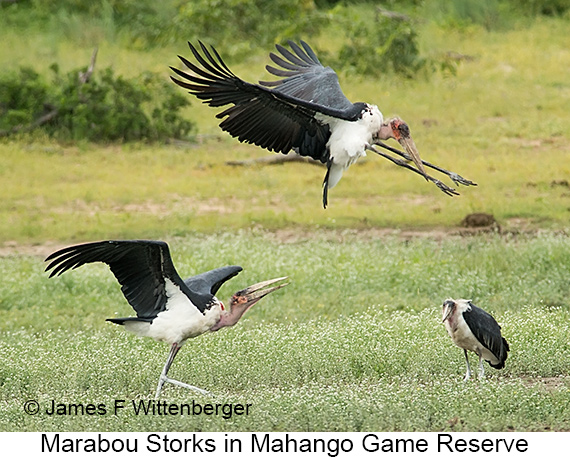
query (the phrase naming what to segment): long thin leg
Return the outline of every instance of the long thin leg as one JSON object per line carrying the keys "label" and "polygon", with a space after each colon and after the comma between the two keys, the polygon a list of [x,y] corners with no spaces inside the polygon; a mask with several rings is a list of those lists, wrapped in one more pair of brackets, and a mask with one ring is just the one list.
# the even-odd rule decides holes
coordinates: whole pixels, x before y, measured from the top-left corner
{"label": "long thin leg", "polygon": [[[461,184],[467,186],[477,186],[477,184],[471,181],[464,178],[457,173],[451,172],[438,166],[422,160],[422,164],[428,167],[438,171],[450,177],[453,182],[458,185]],[[390,151],[409,161],[413,160],[408,154],[404,152],[390,146],[380,141],[374,143],[381,147]]]}
{"label": "long thin leg", "polygon": [[156,400],[159,396],[161,391],[164,384],[168,379],[167,374],[173,361],[177,354],[180,349],[180,347],[177,343],[173,343],[168,357],[166,362],[161,373],[158,384],[155,396]]}
{"label": "long thin leg", "polygon": [[167,382],[180,387],[184,387],[195,391],[204,395],[210,395],[210,393],[205,390],[199,388],[167,377],[167,374],[173,361],[181,347],[181,346],[176,343],[173,343],[168,357],[160,376],[155,396],[157,400],[161,392],[163,386],[165,382]]}
{"label": "long thin leg", "polygon": [[397,159],[393,157],[388,154],[382,152],[370,145],[367,145],[366,148],[387,159],[399,166],[401,166],[409,170],[419,174],[423,177],[432,182],[442,191],[446,194],[451,196],[460,194],[454,189],[448,186],[439,180],[429,175],[424,175],[421,171],[402,160]]}
{"label": "long thin leg", "polygon": [[471,375],[471,371],[469,362],[467,350],[464,349],[465,358],[467,367],[467,370],[464,378],[464,382],[468,381]]}
{"label": "long thin leg", "polygon": [[327,170],[323,183],[323,208],[327,209],[326,208],[328,203],[328,182],[330,174],[330,170],[332,163],[332,159],[329,159],[327,163]]}
{"label": "long thin leg", "polygon": [[485,375],[484,365],[483,364],[482,353],[478,353],[479,359],[479,374],[478,372],[479,379],[483,379]]}

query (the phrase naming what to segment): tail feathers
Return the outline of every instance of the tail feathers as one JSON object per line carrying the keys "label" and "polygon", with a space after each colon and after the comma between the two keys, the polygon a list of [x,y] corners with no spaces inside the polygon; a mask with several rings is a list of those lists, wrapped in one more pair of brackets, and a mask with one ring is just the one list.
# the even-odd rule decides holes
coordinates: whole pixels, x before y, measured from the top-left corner
{"label": "tail feathers", "polygon": [[505,366],[505,361],[503,360],[499,363],[495,365],[493,364],[489,361],[487,361],[491,367],[495,368],[496,369],[503,369]]}
{"label": "tail feathers", "polygon": [[497,358],[499,359],[499,363],[494,365],[490,362],[488,362],[490,366],[496,369],[501,369],[505,367],[505,362],[508,356],[508,352],[510,349],[508,342],[503,337],[502,340],[502,345],[500,353]]}

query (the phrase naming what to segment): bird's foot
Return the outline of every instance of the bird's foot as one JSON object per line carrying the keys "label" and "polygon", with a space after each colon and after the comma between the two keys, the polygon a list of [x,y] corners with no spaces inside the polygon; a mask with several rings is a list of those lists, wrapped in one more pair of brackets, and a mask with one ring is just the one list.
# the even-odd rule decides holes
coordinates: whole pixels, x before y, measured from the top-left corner
{"label": "bird's foot", "polygon": [[463,382],[467,382],[470,379],[471,375],[471,371],[467,371],[463,380]]}
{"label": "bird's foot", "polygon": [[156,397],[158,397],[160,390],[159,390],[165,382],[167,382],[174,385],[192,390],[203,395],[209,396],[213,395],[209,392],[205,390],[185,383],[172,379],[173,378],[164,377],[164,380],[162,377],[160,382],[159,383],[159,389],[157,389],[157,393]]}
{"label": "bird's foot", "polygon": [[462,176],[454,172],[449,172],[449,176],[453,182],[457,185],[473,186],[477,186],[477,183],[462,177]]}
{"label": "bird's foot", "polygon": [[459,194],[455,189],[448,186],[439,180],[429,177],[430,179],[441,191],[450,196],[456,195],[460,195]]}

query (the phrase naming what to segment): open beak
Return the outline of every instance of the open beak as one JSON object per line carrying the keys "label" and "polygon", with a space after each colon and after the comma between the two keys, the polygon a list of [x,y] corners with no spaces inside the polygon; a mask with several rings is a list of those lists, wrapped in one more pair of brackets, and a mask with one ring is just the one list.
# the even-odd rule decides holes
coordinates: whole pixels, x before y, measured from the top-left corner
{"label": "open beak", "polygon": [[272,279],[255,284],[248,287],[235,293],[233,299],[241,305],[251,306],[267,295],[289,284],[290,283],[284,283],[271,287],[267,287],[278,282],[288,279],[288,277],[282,277],[280,278]]}
{"label": "open beak", "polygon": [[424,176],[427,181],[427,173],[424,167],[416,147],[415,143],[410,135],[406,137],[400,137],[399,142],[406,151],[407,153],[412,159],[418,169]]}

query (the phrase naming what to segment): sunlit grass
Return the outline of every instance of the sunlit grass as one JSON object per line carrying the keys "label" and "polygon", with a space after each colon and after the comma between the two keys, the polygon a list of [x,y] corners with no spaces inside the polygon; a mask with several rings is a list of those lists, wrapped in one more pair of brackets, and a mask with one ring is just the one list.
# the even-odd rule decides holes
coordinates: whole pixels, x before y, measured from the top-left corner
{"label": "sunlit grass", "polygon": [[[29,241],[154,236],[257,227],[277,228],[290,227],[454,227],[470,212],[491,212],[504,228],[523,226],[558,228],[568,225],[570,193],[565,183],[570,175],[569,146],[570,117],[567,107],[570,91],[565,70],[570,64],[570,53],[564,45],[566,21],[546,18],[508,31],[488,32],[476,27],[457,30],[443,29],[429,23],[422,25],[422,41],[434,54],[455,51],[474,58],[459,65],[456,76],[437,72],[429,79],[409,81],[386,76],[379,79],[340,74],[342,87],[350,99],[376,102],[387,117],[396,114],[407,120],[423,157],[480,184],[474,188],[458,188],[462,196],[450,198],[419,177],[371,154],[347,171],[338,186],[330,192],[330,206],[326,211],[321,208],[321,185],[325,169],[303,163],[274,166],[228,167],[225,161],[265,157],[271,154],[254,146],[240,144],[219,130],[214,110],[193,100],[186,114],[210,140],[193,146],[151,145],[100,146],[85,144],[70,146],[56,144],[43,138],[1,142],[0,185],[4,192],[0,208],[0,241]],[[91,46],[78,46],[60,38],[4,31],[9,44],[0,55],[0,64],[7,69],[28,63],[43,72],[56,60],[64,71],[87,63],[91,55]],[[176,54],[187,54],[186,44],[145,53],[104,41],[99,46],[98,69],[111,65],[120,74],[132,74],[132,69],[170,72],[167,66],[177,64]],[[246,62],[231,62],[236,73],[250,81],[264,78],[265,55],[256,55]],[[316,40],[325,49],[327,40]]]}
{"label": "sunlit grass", "polygon": [[[213,401],[254,404],[251,416],[228,419],[209,416],[180,417],[138,416],[129,408],[119,418],[110,413],[100,416],[26,416],[22,410],[23,399],[37,399],[45,409],[52,400],[67,403],[104,403],[111,409],[115,399],[151,399],[168,346],[136,337],[103,320],[107,317],[133,315],[112,275],[105,266],[91,265],[49,280],[39,257],[7,257],[0,260],[0,271],[6,279],[1,286],[0,379],[5,412],[0,420],[1,430],[59,430],[201,430],[234,431],[254,430],[281,431],[435,430],[492,431],[569,430],[570,321],[567,282],[570,253],[566,237],[552,235],[506,240],[496,237],[405,242],[397,239],[360,239],[346,232],[341,239],[324,237],[283,244],[268,234],[202,236],[170,241],[177,269],[185,276],[224,264],[242,264],[246,269],[223,287],[218,296],[225,300],[233,291],[259,280],[285,274],[291,277],[291,285],[267,298],[251,310],[237,327],[188,341],[171,370],[174,377],[211,390],[216,395],[212,401],[168,385],[161,399],[176,403]],[[497,371],[487,366],[487,379],[462,383],[465,368],[462,350],[453,345],[441,323],[440,305],[447,296],[472,298],[496,317],[511,348],[505,369]]]}
{"label": "sunlit grass", "polygon": [[[432,55],[453,51],[475,58],[459,64],[456,76],[436,73],[428,81],[340,74],[342,87],[351,100],[376,102],[387,117],[396,114],[408,121],[422,157],[478,182],[478,188],[460,188],[461,197],[448,198],[430,184],[372,154],[347,171],[338,186],[330,192],[328,210],[321,208],[321,185],[325,168],[304,164],[230,168],[225,161],[265,157],[270,153],[238,142],[219,131],[214,110],[194,101],[186,113],[207,139],[192,145],[61,145],[40,136],[0,142],[0,246],[14,242],[8,256],[0,257],[0,376],[1,430],[213,430],[217,431],[272,430],[490,430],[570,430],[569,402],[570,368],[568,279],[570,256],[567,234],[570,200],[570,141],[567,20],[547,19],[499,33],[473,27],[450,31],[425,22],[419,26],[422,45]],[[162,238],[170,242],[176,267],[184,277],[226,264],[241,264],[246,270],[221,289],[220,297],[260,280],[288,274],[292,285],[263,300],[234,328],[188,342],[172,368],[173,376],[211,390],[221,402],[254,403],[253,413],[247,417],[172,417],[120,415],[69,417],[25,416],[21,402],[35,397],[44,408],[51,402],[110,404],[116,399],[151,398],[168,349],[163,344],[137,338],[104,321],[106,317],[133,315],[107,267],[91,265],[49,281],[41,258],[19,254],[21,244],[57,245],[108,238]],[[109,32],[98,24],[79,29],[71,18],[65,25],[77,40],[66,39],[66,34],[2,30],[1,67],[10,70],[26,64],[45,74],[54,61],[65,72],[88,64],[94,45],[99,45],[97,68],[112,66],[119,75],[148,70],[169,74],[168,65],[178,65],[176,54],[189,54],[185,43],[145,53],[108,40]],[[488,379],[463,385],[463,351],[453,346],[440,322],[440,302],[449,297],[471,298],[496,317],[512,347],[504,371],[487,368]],[[503,228],[552,229],[546,235],[398,239],[384,236],[376,228],[453,228],[467,213],[492,212]],[[266,53],[230,64],[237,74],[251,81],[265,78]],[[206,401],[169,385],[163,398],[174,402]],[[325,50],[339,43],[324,36],[316,40]]]}
{"label": "sunlit grass", "polygon": [[[497,152],[489,158],[460,156],[435,151],[432,161],[439,163],[451,163],[467,177],[478,182],[478,188],[460,188],[462,196],[450,198],[417,176],[396,167],[379,157],[370,157],[349,169],[337,187],[330,192],[330,206],[324,211],[321,206],[321,183],[325,172],[324,168],[305,164],[274,166],[229,167],[225,161],[263,156],[267,153],[228,140],[184,149],[173,146],[136,145],[107,147],[86,145],[81,148],[34,144],[23,146],[17,143],[0,144],[3,161],[0,170],[3,192],[0,208],[0,240],[32,241],[105,238],[114,237],[147,237],[257,227],[275,228],[315,226],[337,228],[458,226],[463,217],[472,212],[491,212],[507,229],[512,218],[521,218],[543,227],[564,227],[568,219],[569,196],[568,187],[552,184],[570,174],[566,150],[554,147],[563,141],[558,140],[544,147],[545,153],[526,148],[513,151],[500,144],[491,147]],[[428,134],[421,140],[427,152],[433,137]]]}

